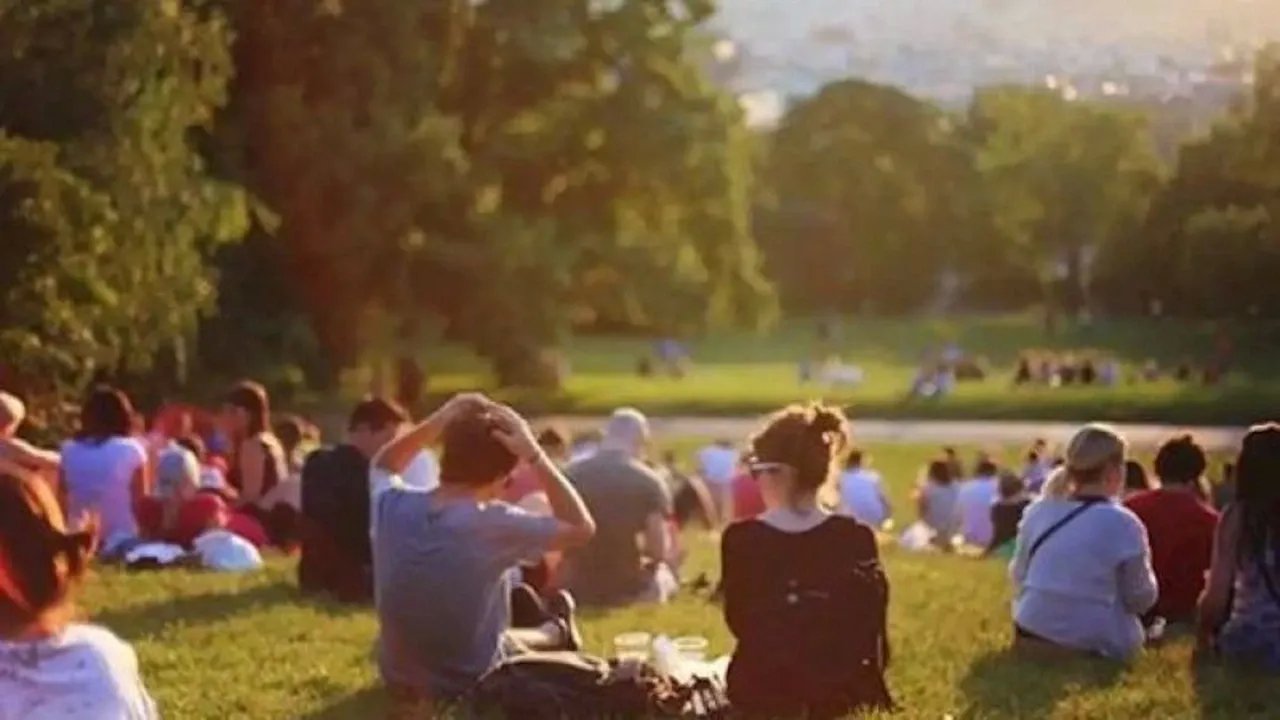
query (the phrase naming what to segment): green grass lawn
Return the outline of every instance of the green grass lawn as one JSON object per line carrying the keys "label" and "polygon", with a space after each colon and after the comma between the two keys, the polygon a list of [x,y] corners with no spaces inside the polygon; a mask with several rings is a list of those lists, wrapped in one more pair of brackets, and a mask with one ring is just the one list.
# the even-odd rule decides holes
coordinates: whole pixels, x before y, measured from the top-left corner
{"label": "green grass lawn", "polygon": [[[506,390],[501,394],[531,410],[598,413],[625,403],[661,414],[743,414],[764,411],[801,398],[821,396],[850,405],[860,417],[1074,420],[1101,417],[1116,421],[1155,421],[1172,423],[1239,424],[1270,418],[1280,401],[1280,327],[1262,322],[1235,325],[1171,320],[1112,320],[1063,327],[1055,338],[1047,338],[1033,315],[953,319],[848,319],[830,350],[867,371],[867,383],[852,389],[830,389],[798,382],[798,362],[815,351],[815,321],[791,319],[767,334],[721,333],[690,342],[695,364],[687,378],[637,378],[636,361],[651,350],[647,338],[591,337],[571,339],[563,348],[572,370],[561,393]],[[1226,382],[1212,388],[1170,381],[1151,384],[1124,384],[1117,388],[1011,389],[1014,359],[1024,349],[1095,350],[1117,357],[1130,370],[1153,358],[1168,369],[1185,361],[1197,366],[1209,360],[1218,328],[1227,327],[1235,342],[1236,369]],[[970,354],[987,358],[996,372],[986,383],[962,384],[955,394],[941,401],[908,401],[906,395],[923,353],[955,340]],[[453,346],[438,346],[423,353],[433,394],[495,386],[484,362]],[[358,376],[351,379],[352,393],[363,393],[367,382]]]}
{"label": "green grass lawn", "polygon": [[[145,680],[167,718],[380,718],[385,706],[369,656],[377,627],[372,613],[303,600],[295,594],[292,562],[277,558],[264,573],[240,576],[181,571],[133,575],[103,570],[89,580],[82,604],[88,615],[135,643]],[[1055,665],[1026,664],[1010,656],[1009,591],[1002,563],[957,557],[910,555],[886,548],[886,562],[892,585],[890,631],[895,653],[889,680],[906,718],[1272,718],[1280,716],[1280,681],[1214,665],[1193,664],[1190,638],[1175,638],[1129,666],[1089,660]],[[730,652],[732,644],[718,608],[697,597],[686,597],[671,605],[585,615],[584,629],[589,651],[606,652],[614,635],[631,630],[707,636],[715,653]],[[887,445],[870,448],[889,485],[901,520],[908,520],[908,500],[919,466],[931,455],[932,447]],[[695,537],[690,572],[718,576],[715,542],[710,537]],[[687,439],[676,446],[683,451],[694,444]]]}

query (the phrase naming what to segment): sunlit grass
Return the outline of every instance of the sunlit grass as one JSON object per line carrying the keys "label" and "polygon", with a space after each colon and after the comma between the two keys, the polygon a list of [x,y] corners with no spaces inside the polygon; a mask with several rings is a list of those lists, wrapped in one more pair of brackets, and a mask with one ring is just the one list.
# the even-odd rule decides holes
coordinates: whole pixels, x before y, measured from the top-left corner
{"label": "sunlit grass", "polygon": [[[375,718],[383,715],[386,704],[369,657],[377,626],[372,613],[306,601],[296,596],[292,562],[277,558],[263,574],[237,576],[181,571],[135,574],[105,571],[90,579],[83,606],[94,617],[135,644],[147,684],[169,719]],[[1002,563],[968,558],[904,554],[887,547],[885,554],[892,585],[890,628],[895,658],[888,679],[906,718],[1273,718],[1280,701],[1280,681],[1193,663],[1191,638],[1178,636],[1130,666],[1088,661],[1051,666],[1025,664],[1010,656],[1009,592]],[[584,627],[588,651],[605,652],[613,635],[629,630],[706,635],[714,653],[730,652],[733,645],[718,608],[702,597],[685,597],[669,606],[586,615]],[[870,448],[888,483],[900,520],[909,520],[909,499],[918,468],[935,452],[931,446],[879,445]],[[691,536],[690,576],[703,572],[717,578],[718,553],[712,536]],[[690,438],[674,444],[683,454],[699,442]]]}

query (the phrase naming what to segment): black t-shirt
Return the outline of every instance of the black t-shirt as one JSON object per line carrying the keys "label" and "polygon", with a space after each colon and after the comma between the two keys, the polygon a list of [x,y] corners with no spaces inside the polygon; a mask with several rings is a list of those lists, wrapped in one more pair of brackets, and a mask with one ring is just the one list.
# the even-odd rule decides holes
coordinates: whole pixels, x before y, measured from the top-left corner
{"label": "black t-shirt", "polygon": [[993,529],[993,535],[987,551],[992,552],[1008,542],[1016,539],[1018,527],[1024,512],[1030,503],[1026,498],[1014,502],[1000,501],[991,506],[991,517]]}

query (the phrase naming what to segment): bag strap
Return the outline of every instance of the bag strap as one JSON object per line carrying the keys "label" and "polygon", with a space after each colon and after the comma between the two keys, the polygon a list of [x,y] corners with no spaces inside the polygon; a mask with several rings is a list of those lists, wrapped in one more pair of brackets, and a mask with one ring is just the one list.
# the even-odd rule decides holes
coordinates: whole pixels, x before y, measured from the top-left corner
{"label": "bag strap", "polygon": [[1036,553],[1048,539],[1092,506],[1099,503],[1108,501],[1104,498],[1098,497],[1075,498],[1081,505],[1073,510],[1051,526],[1034,542],[1028,554],[1027,563],[1028,568]]}

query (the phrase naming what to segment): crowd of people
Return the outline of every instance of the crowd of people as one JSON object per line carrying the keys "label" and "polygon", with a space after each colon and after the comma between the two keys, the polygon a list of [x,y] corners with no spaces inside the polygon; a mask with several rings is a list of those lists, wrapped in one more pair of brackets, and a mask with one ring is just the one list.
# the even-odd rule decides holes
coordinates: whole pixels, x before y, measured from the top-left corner
{"label": "crowd of people", "polygon": [[[393,401],[370,397],[352,409],[343,442],[303,452],[316,433],[297,418],[274,423],[262,386],[245,381],[230,388],[213,422],[192,408],[158,414],[147,429],[119,389],[96,387],[84,402],[78,432],[56,452],[17,439],[24,411],[18,398],[0,393],[0,717],[158,717],[131,649],[106,629],[74,621],[75,591],[90,563],[165,563],[139,550],[162,543],[202,558],[206,544],[295,554],[300,591],[374,606],[379,626],[375,664],[397,711],[426,717],[443,704],[468,701],[484,678],[509,662],[583,650],[577,610],[666,602],[689,589],[681,532],[695,525],[721,529],[721,580],[715,593],[736,643],[724,680],[734,710],[747,717],[836,717],[852,711],[896,707],[887,686],[889,586],[878,550],[896,514],[870,454],[852,444],[848,420],[839,409],[818,404],[790,406],[772,414],[743,446],[721,439],[698,451],[692,471],[684,472],[671,454],[650,460],[650,423],[635,409],[616,410],[599,433],[572,438],[553,426],[536,431],[516,411],[479,394],[459,394],[417,424]],[[1126,440],[1106,425],[1086,425],[1059,453],[1037,440],[1016,469],[983,452],[968,469],[954,449],[946,449],[922,471],[913,522],[898,540],[904,547],[1008,558],[1013,597],[1012,644],[1027,653],[1129,658],[1173,628],[1189,627],[1205,649],[1280,672],[1280,424],[1254,427],[1243,442],[1222,511],[1205,485],[1208,457],[1191,435],[1173,437],[1159,448],[1150,474],[1131,458]]]}

